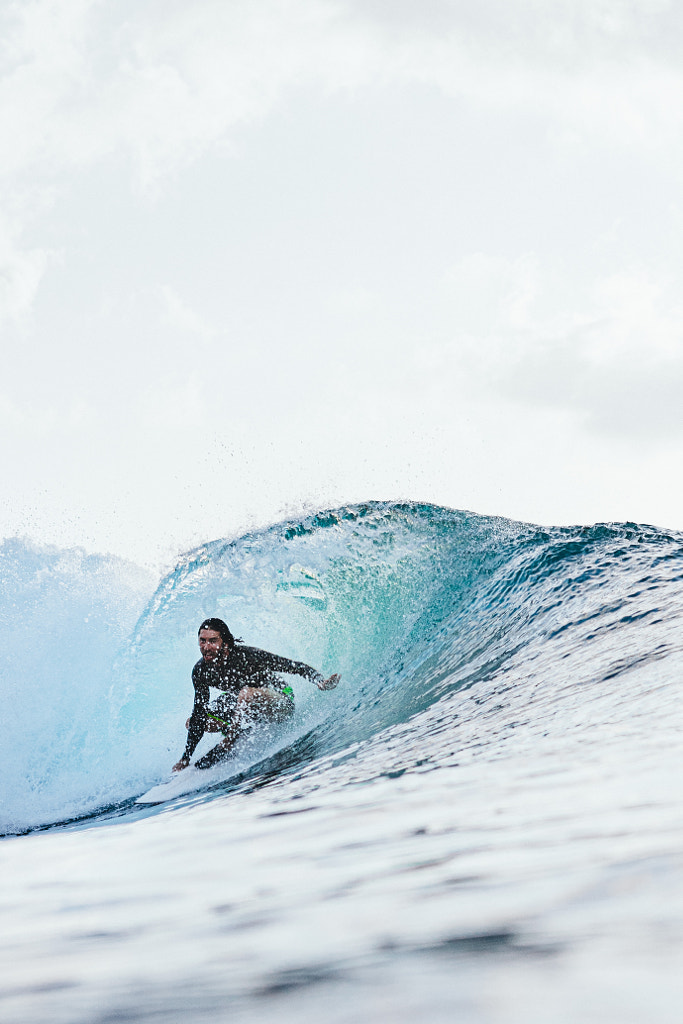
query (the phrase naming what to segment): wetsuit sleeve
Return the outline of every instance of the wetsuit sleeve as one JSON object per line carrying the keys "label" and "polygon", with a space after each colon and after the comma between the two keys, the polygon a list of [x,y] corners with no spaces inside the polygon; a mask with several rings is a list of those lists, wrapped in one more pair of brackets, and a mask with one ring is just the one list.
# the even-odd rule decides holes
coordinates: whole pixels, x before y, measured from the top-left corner
{"label": "wetsuit sleeve", "polygon": [[270,672],[300,675],[312,681],[323,678],[320,672],[305,663],[299,662],[275,655],[268,652],[256,649],[252,649],[258,660],[258,668],[265,671]]}
{"label": "wetsuit sleeve", "polygon": [[187,742],[181,760],[190,759],[204,734],[206,722],[206,711],[209,699],[209,687],[202,679],[199,664],[193,668],[192,677],[195,693],[193,709],[189,720]]}

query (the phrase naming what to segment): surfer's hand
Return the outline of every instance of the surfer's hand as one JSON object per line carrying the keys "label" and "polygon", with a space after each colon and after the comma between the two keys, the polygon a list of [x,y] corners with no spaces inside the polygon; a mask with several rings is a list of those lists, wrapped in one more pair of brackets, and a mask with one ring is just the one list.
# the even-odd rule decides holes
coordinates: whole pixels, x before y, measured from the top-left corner
{"label": "surfer's hand", "polygon": [[171,771],[176,772],[187,768],[190,762],[188,758],[181,758],[173,767]]}
{"label": "surfer's hand", "polygon": [[341,679],[341,674],[334,674],[328,679],[321,679],[315,683],[321,691],[334,689],[337,686]]}

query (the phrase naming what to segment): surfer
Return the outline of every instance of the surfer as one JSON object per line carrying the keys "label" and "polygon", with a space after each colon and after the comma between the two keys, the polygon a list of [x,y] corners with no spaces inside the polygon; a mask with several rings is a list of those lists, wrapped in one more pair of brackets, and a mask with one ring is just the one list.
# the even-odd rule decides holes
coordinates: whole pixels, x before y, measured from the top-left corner
{"label": "surfer", "polygon": [[[337,673],[326,679],[309,665],[278,656],[246,645],[235,639],[224,620],[209,617],[199,626],[198,639],[201,657],[192,670],[192,681],[195,693],[193,710],[186,724],[188,735],[185,750],[181,758],[173,767],[173,771],[180,771],[187,767],[196,748],[205,732],[223,732],[223,740],[195,763],[197,768],[208,768],[226,758],[240,735],[253,724],[261,722],[282,723],[294,713],[294,697],[292,688],[279,678],[279,674],[296,674],[306,677],[321,690],[334,689],[341,679]],[[210,687],[216,688],[221,692],[215,700],[210,702]]]}

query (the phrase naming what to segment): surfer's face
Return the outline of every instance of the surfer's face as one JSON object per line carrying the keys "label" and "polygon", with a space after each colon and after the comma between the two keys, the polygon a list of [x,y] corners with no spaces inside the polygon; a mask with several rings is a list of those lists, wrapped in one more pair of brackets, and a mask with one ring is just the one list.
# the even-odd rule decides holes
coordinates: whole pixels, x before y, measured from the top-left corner
{"label": "surfer's face", "polygon": [[210,629],[201,629],[199,633],[199,646],[201,654],[204,660],[208,662],[215,660],[224,648],[224,643],[219,633]]}

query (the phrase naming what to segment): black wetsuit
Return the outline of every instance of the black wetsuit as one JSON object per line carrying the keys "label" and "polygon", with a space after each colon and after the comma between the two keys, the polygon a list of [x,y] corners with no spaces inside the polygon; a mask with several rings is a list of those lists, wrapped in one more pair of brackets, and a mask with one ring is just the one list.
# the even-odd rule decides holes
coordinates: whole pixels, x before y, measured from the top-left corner
{"label": "black wetsuit", "polygon": [[[312,680],[322,679],[321,674],[307,664],[298,662],[238,643],[231,650],[227,658],[223,659],[220,655],[212,662],[207,662],[202,658],[195,665],[192,672],[192,680],[195,692],[194,706],[189,720],[187,742],[182,760],[191,758],[205,731],[207,716],[220,720],[229,718],[236,708],[239,691],[243,686],[270,687],[279,691],[293,703],[291,688],[279,678],[278,673],[301,675]],[[210,704],[210,687],[222,691],[217,700]]]}

